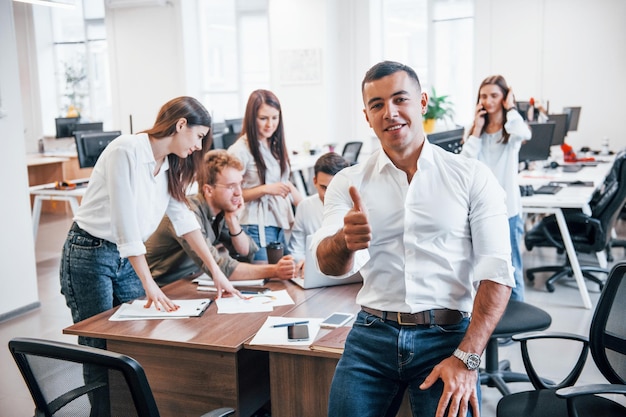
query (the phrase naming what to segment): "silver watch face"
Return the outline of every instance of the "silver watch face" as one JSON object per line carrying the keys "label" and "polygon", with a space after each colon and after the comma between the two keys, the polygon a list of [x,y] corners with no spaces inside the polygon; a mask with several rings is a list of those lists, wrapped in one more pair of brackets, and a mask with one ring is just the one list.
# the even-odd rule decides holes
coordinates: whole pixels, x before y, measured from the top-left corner
{"label": "silver watch face", "polygon": [[469,370],[473,370],[477,369],[480,365],[481,359],[479,355],[471,353],[472,354],[469,354],[465,362],[466,365]]}

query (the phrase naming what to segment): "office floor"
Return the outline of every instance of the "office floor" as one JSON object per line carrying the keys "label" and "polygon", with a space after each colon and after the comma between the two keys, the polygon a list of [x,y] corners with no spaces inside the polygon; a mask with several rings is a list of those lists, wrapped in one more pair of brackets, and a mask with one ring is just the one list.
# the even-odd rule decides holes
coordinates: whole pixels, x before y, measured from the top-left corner
{"label": "office floor", "polygon": [[[43,214],[36,244],[36,257],[41,308],[0,324],[0,414],[4,417],[17,417],[32,416],[33,407],[31,398],[6,347],[9,340],[17,336],[37,337],[76,343],[76,337],[62,335],[62,329],[72,324],[70,313],[59,290],[58,270],[61,247],[71,223],[71,217],[62,215]],[[549,312],[553,319],[551,330],[587,334],[593,311],[584,309],[579,293],[574,281],[557,282],[555,293],[548,293],[543,285],[546,276],[537,276],[535,286],[526,286],[526,301],[538,306]],[[533,357],[537,358],[547,376],[556,379],[565,373],[566,366],[575,360],[575,354],[563,344],[554,343],[541,347],[541,351],[535,350]],[[535,250],[524,254],[524,263],[526,267],[545,264],[559,263],[563,260],[552,250]],[[496,388],[483,387],[482,417],[494,417],[497,403],[501,397]],[[523,371],[518,344],[500,347],[500,359],[509,359],[513,370]],[[602,376],[589,360],[579,383],[606,382]],[[599,295],[598,287],[592,283],[587,283],[594,307]],[[524,383],[514,383],[509,385],[513,392],[528,389],[531,385]],[[615,261],[626,260],[623,249],[614,249]],[[626,236],[626,225],[619,225],[618,235]],[[581,257],[581,263],[594,262],[594,257]]]}

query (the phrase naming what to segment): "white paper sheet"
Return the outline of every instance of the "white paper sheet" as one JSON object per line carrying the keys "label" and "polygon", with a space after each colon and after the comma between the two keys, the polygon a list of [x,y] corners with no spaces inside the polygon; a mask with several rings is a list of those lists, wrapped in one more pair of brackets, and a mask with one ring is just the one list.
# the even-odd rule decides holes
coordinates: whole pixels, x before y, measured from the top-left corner
{"label": "white paper sheet", "polygon": [[[282,317],[269,316],[266,321],[253,338],[250,343],[252,345],[272,345],[307,346],[311,344],[316,338],[320,328],[320,324],[324,318],[304,318]],[[294,322],[308,321],[309,339],[305,341],[288,341],[287,327],[271,327],[277,324],[296,323]]]}
{"label": "white paper sheet", "polygon": [[153,319],[164,319],[198,317],[207,309],[212,300],[207,298],[202,299],[180,300],[171,300],[176,304],[180,306],[178,310],[170,312],[162,310],[158,310],[152,306],[149,308],[145,308],[146,300],[135,300],[131,303],[123,303],[120,307],[108,320],[113,321],[140,320]]}
{"label": "white paper sheet", "polygon": [[[250,280],[230,281],[231,284],[236,287],[241,286],[264,286],[264,279],[257,279],[255,280]],[[213,286],[214,288],[214,283],[210,276],[203,274],[191,281],[203,286]]]}
{"label": "white paper sheet", "polygon": [[273,311],[273,307],[277,306],[290,305],[296,304],[285,289],[278,291],[271,291],[261,294],[246,295],[244,299],[237,297],[223,297],[216,300],[218,310],[218,314],[230,314]]}

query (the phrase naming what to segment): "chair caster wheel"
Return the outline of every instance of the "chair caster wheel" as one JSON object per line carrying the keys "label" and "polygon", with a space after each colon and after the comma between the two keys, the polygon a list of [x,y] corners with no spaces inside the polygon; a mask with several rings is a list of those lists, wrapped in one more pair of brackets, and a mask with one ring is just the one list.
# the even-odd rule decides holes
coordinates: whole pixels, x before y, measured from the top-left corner
{"label": "chair caster wheel", "polygon": [[555,290],[555,288],[553,284],[547,283],[546,284],[546,288],[548,292],[553,293]]}
{"label": "chair caster wheel", "polygon": [[529,282],[534,282],[534,274],[530,273],[528,273],[527,272],[526,277]]}

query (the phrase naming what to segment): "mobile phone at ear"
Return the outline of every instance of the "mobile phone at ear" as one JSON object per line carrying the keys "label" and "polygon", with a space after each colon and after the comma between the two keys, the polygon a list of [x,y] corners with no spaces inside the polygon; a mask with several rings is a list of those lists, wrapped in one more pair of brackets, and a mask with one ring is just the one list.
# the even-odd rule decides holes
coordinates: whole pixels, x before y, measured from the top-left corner
{"label": "mobile phone at ear", "polygon": [[320,324],[320,328],[332,328],[341,327],[353,318],[354,314],[335,312],[323,320]]}
{"label": "mobile phone at ear", "polygon": [[288,336],[288,340],[293,342],[298,341],[304,341],[309,340],[309,333],[307,324],[301,324],[299,325],[291,325],[287,327]]}

